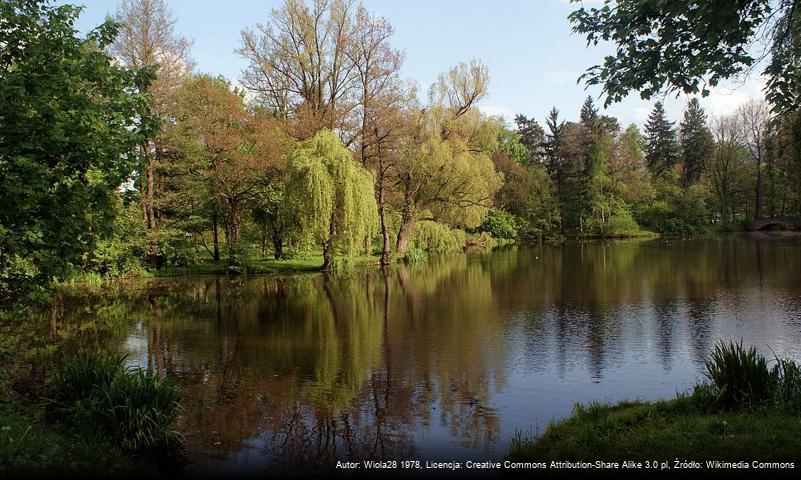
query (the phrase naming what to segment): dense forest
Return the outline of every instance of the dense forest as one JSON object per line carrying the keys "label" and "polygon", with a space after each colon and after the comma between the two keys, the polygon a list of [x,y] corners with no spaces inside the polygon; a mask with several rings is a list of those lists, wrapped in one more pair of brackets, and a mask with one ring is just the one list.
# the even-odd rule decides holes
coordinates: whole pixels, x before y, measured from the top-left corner
{"label": "dense forest", "polygon": [[176,31],[176,21],[164,0],[124,0],[115,16],[83,37],[74,26],[81,9],[72,5],[52,6],[49,2],[13,0],[0,5],[0,192],[0,300],[25,298],[56,282],[87,274],[104,277],[135,276],[159,269],[216,262],[232,273],[247,271],[249,263],[265,257],[285,261],[315,253],[324,271],[365,254],[384,266],[398,259],[418,260],[428,253],[496,245],[503,242],[686,234],[737,230],[760,217],[797,217],[801,212],[801,117],[796,110],[752,100],[727,117],[711,118],[691,96],[681,118],[669,119],[657,100],[643,130],[604,114],[591,95],[571,113],[552,109],[545,119],[516,115],[513,124],[481,112],[479,103],[487,95],[491,73],[479,59],[468,60],[445,69],[427,90],[400,75],[405,54],[392,46],[393,26],[361,6],[344,0],[287,0],[256,27],[243,29],[236,53],[249,63],[238,82],[195,70],[189,40]]}

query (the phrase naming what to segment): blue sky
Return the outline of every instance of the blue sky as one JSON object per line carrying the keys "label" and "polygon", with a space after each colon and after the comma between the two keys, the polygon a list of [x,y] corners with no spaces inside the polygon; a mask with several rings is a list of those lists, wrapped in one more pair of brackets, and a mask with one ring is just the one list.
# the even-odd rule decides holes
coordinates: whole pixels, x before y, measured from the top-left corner
{"label": "blue sky", "polygon": [[[608,46],[586,48],[584,40],[571,32],[571,26],[565,17],[577,6],[563,0],[362,0],[368,9],[387,18],[396,30],[392,44],[406,53],[403,76],[417,81],[426,90],[438,73],[461,61],[478,58],[488,65],[490,74],[489,96],[480,105],[483,111],[492,114],[502,114],[510,120],[515,113],[522,113],[542,121],[552,106],[556,106],[567,119],[575,119],[588,92],[597,98],[600,90],[596,88],[585,91],[584,86],[575,84],[577,77],[589,66],[599,63],[612,48]],[[270,10],[280,4],[280,0],[167,0],[177,20],[177,30],[194,41],[192,51],[199,71],[237,79],[246,63],[233,52],[238,47],[241,29],[266,21]],[[760,78],[733,81],[715,90],[712,95],[700,101],[711,115],[728,114],[749,98],[762,98]],[[624,123],[643,124],[652,105],[633,94],[623,102],[610,106],[605,113],[617,116]],[[117,0],[73,0],[68,2],[86,6],[77,28],[86,30],[96,25],[116,9]],[[666,109],[672,120],[679,120],[686,97],[666,99]],[[591,0],[584,4],[601,3]]]}

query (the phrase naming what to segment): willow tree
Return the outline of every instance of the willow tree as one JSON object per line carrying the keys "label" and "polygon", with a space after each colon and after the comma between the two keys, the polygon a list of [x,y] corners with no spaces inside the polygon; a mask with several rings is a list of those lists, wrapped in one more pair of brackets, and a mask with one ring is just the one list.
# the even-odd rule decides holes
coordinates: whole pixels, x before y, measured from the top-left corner
{"label": "willow tree", "polygon": [[378,214],[374,191],[374,179],[372,174],[354,161],[350,152],[331,130],[322,130],[310,139],[300,143],[287,158],[287,175],[286,188],[287,202],[297,222],[297,229],[303,243],[321,245],[323,252],[322,270],[330,269],[333,254],[353,255],[365,246],[376,232]]}

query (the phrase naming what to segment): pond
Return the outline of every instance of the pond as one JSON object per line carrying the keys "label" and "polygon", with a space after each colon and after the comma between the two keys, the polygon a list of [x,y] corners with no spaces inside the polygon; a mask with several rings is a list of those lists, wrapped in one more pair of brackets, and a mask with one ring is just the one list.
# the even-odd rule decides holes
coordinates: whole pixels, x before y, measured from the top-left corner
{"label": "pond", "polygon": [[433,257],[418,267],[399,265],[388,271],[365,267],[327,278],[317,273],[284,277],[199,277],[160,279],[66,300],[52,330],[96,320],[93,327],[78,328],[80,341],[128,355],[128,361],[174,378],[183,389],[186,408],[181,424],[191,455],[190,469],[241,473],[316,465],[328,469],[337,460],[391,459],[452,460],[501,459],[515,433],[537,434],[552,420],[569,415],[575,402],[670,398],[701,380],[704,360],[718,338],[741,340],[767,353],[801,358],[801,238],[753,235],[687,240],[612,241],[509,248],[490,252]]}

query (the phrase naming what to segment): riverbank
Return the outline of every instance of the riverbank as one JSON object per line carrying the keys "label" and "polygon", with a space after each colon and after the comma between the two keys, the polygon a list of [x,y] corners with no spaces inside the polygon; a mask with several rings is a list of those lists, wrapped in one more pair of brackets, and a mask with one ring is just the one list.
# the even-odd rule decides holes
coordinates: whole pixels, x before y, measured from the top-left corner
{"label": "riverbank", "polygon": [[704,461],[709,460],[758,462],[795,462],[797,466],[801,458],[801,415],[769,406],[755,410],[708,413],[698,408],[693,397],[685,396],[673,400],[653,402],[623,402],[613,405],[601,405],[577,406],[572,416],[550,425],[541,436],[533,439],[517,438],[512,441],[508,458],[515,461],[620,461],[631,460],[643,462],[685,460]]}
{"label": "riverbank", "polygon": [[44,407],[30,400],[2,398],[0,405],[0,477],[7,476],[21,478],[44,476],[74,477],[118,475],[126,477],[135,475],[139,477],[155,476],[156,471],[153,466],[135,461],[103,439],[93,437],[44,420]]}

